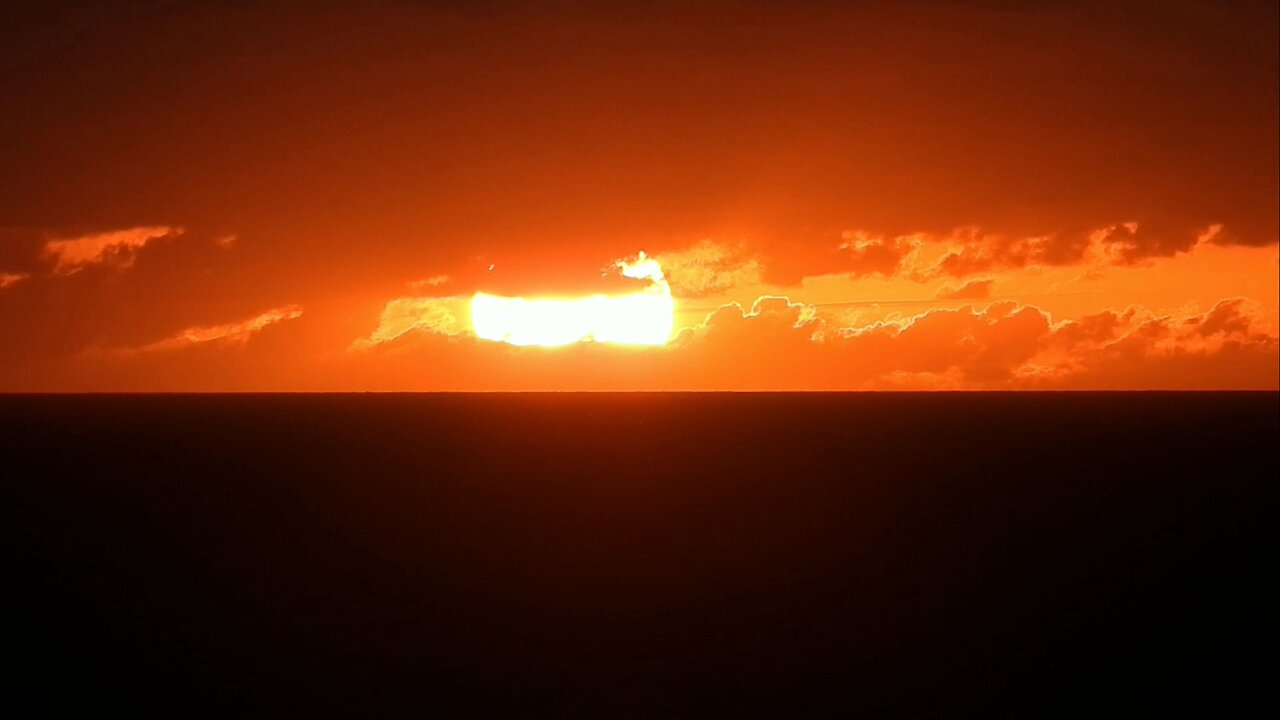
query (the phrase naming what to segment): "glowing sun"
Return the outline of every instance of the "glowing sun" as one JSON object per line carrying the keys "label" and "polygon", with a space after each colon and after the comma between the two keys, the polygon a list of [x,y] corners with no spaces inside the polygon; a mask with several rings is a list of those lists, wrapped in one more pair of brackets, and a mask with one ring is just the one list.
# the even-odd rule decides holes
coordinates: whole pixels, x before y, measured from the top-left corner
{"label": "glowing sun", "polygon": [[478,338],[523,346],[555,347],[580,342],[591,342],[646,346],[665,345],[670,337],[674,320],[674,300],[659,263],[641,252],[634,262],[618,261],[617,266],[625,277],[651,281],[643,291],[614,295],[599,294],[575,298],[538,298],[506,297],[476,292],[471,301],[472,326]]}

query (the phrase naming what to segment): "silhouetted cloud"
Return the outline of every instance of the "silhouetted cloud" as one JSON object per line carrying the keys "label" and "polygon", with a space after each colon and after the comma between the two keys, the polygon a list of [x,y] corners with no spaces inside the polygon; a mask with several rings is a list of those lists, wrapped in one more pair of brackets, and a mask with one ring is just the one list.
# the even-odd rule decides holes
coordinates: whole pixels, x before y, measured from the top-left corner
{"label": "silhouetted cloud", "polygon": [[974,227],[960,229],[945,237],[931,237],[930,241],[947,243],[949,250],[931,267],[918,269],[922,279],[942,276],[961,277],[1001,270],[1072,265],[1131,265],[1191,251],[1201,243],[1218,243],[1224,237],[1221,224],[1210,224],[1202,227],[1130,221],[1087,230],[1066,229],[1035,236],[1013,236]]}
{"label": "silhouetted cloud", "polygon": [[[1032,234],[1021,234],[994,227],[967,226],[939,232],[886,235],[863,229],[800,237],[785,242],[727,245],[704,239],[684,250],[661,253],[660,258],[671,258],[689,279],[677,285],[681,297],[698,297],[734,287],[768,284],[782,287],[799,285],[808,277],[842,275],[854,280],[866,277],[903,277],[924,282],[941,277],[964,278],[1026,268],[1131,266],[1194,251],[1199,245],[1241,245],[1216,222],[1197,226],[1176,223],[1127,221],[1094,227],[1073,226]],[[926,256],[935,258],[923,263],[919,258],[924,250],[941,250]],[[981,285],[974,285],[968,292],[981,292]]]}

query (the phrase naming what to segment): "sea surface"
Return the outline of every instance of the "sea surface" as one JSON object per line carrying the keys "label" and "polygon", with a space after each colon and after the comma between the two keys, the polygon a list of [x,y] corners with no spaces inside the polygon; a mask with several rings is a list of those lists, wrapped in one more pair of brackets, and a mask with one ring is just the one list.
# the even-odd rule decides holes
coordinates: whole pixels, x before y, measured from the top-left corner
{"label": "sea surface", "polygon": [[1280,670],[1277,521],[1280,396],[1275,393],[876,394],[120,395],[0,396],[0,473],[5,510],[7,703],[36,702],[46,715],[74,705],[169,715],[404,715],[452,717],[1015,716],[1201,713],[1217,716],[1276,715]]}

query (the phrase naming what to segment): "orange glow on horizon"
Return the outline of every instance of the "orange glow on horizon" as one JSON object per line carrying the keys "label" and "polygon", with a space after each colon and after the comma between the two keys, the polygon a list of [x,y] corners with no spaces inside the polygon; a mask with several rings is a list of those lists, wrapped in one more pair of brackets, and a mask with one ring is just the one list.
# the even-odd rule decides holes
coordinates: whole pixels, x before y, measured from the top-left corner
{"label": "orange glow on horizon", "polygon": [[[0,196],[0,392],[463,392],[997,390],[1211,390],[1280,388],[1280,81],[1276,4],[1155,3],[1140,12],[1122,3],[1034,3],[1014,14],[997,1],[902,8],[903,3],[770,3],[739,13],[693,3],[648,13],[625,4],[537,12],[517,3],[449,8],[400,1],[305,13],[282,2],[228,6],[177,1],[135,12],[127,4],[35,3],[3,24],[6,109],[0,159],[14,182]],[[214,27],[219,41],[191,48]]]}

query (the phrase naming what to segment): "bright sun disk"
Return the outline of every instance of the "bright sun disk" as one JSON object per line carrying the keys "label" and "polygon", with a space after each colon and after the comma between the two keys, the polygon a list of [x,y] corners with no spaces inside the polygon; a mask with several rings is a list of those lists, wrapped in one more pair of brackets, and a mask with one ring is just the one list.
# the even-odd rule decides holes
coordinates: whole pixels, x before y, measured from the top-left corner
{"label": "bright sun disk", "polygon": [[641,252],[634,262],[618,261],[617,266],[625,277],[650,281],[650,285],[642,291],[615,295],[598,294],[576,298],[541,298],[531,299],[476,293],[471,302],[472,326],[478,338],[523,346],[555,347],[580,342],[592,342],[644,346],[665,345],[669,340],[674,321],[674,299],[658,262]]}

